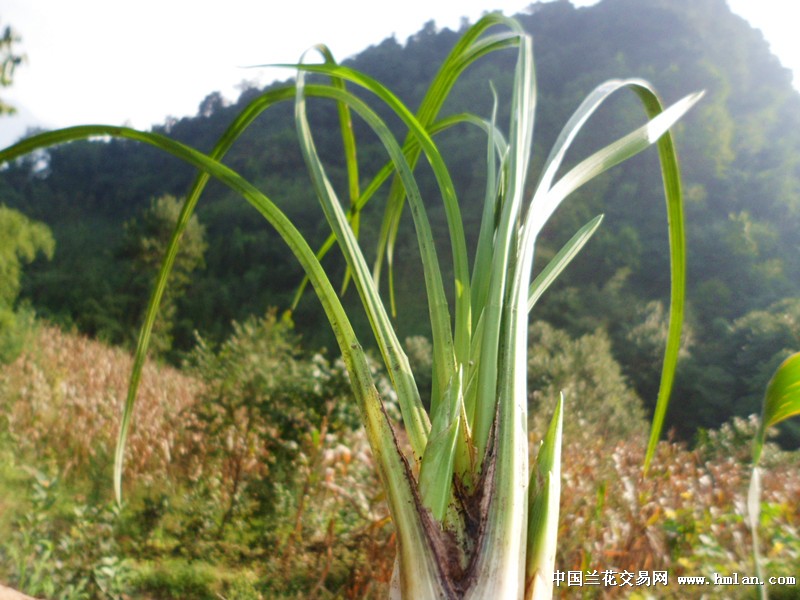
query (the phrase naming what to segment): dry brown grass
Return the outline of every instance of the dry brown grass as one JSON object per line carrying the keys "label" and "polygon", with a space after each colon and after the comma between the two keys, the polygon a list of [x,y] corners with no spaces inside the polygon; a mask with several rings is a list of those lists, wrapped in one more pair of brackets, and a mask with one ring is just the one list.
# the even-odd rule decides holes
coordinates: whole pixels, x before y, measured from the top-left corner
{"label": "dry brown grass", "polygon": [[[662,442],[647,477],[641,476],[646,444],[645,438],[613,441],[587,437],[564,447],[560,529],[557,568],[564,571],[587,571],[612,569],[617,572],[669,571],[670,585],[660,590],[637,589],[662,596],[693,597],[691,588],[678,589],[675,577],[679,575],[709,575],[716,570],[724,574],[735,571],[755,576],[750,532],[746,524],[746,502],[750,473],[749,465],[723,453],[708,457],[677,442]],[[762,501],[774,508],[762,531],[762,550],[778,571],[795,563],[800,546],[798,527],[800,523],[800,475],[796,457],[768,468],[764,476]],[[630,588],[595,588],[590,597],[616,597],[632,593]],[[588,588],[561,589],[561,598],[580,597]],[[792,548],[785,545],[785,540],[793,538]]]}
{"label": "dry brown grass", "polygon": [[[712,453],[691,450],[677,442],[662,442],[648,477],[642,478],[645,439],[634,436],[619,441],[585,431],[564,439],[561,514],[557,568],[562,570],[669,571],[671,579],[678,575],[703,575],[714,569],[752,574],[750,534],[744,522],[749,470],[745,459],[722,446]],[[385,597],[394,559],[395,540],[363,431],[330,433],[324,423],[322,428],[303,434],[294,470],[298,485],[286,507],[286,533],[265,567],[273,577],[301,576],[319,593],[325,588],[347,598]],[[30,349],[14,363],[0,369],[0,410],[22,455],[54,460],[62,474],[79,472],[99,463],[110,466],[131,364],[128,353],[43,325]],[[201,428],[194,427],[192,404],[200,398],[201,383],[171,368],[150,364],[145,370],[128,452],[127,481],[157,479],[191,480],[212,467],[197,463],[205,457]],[[800,473],[797,456],[770,464],[763,479],[764,520],[762,546],[765,557],[779,570],[800,560]],[[592,597],[619,597],[631,591],[619,588],[592,589]],[[673,578],[668,588],[648,590],[662,596],[678,591],[691,598],[691,589],[678,590]],[[560,590],[561,598],[579,597],[587,589]]]}
{"label": "dry brown grass", "polygon": [[[103,468],[110,464],[118,434],[121,410],[126,395],[132,360],[128,353],[75,334],[67,334],[53,326],[41,326],[29,348],[13,363],[0,369],[0,400],[9,431],[23,455],[42,457],[55,461],[61,475],[66,476],[90,465]],[[198,382],[169,367],[150,364],[144,370],[134,422],[128,444],[126,474],[129,479],[160,477],[187,466],[183,461],[194,441],[187,427],[190,416],[183,411],[191,406],[200,388]]]}

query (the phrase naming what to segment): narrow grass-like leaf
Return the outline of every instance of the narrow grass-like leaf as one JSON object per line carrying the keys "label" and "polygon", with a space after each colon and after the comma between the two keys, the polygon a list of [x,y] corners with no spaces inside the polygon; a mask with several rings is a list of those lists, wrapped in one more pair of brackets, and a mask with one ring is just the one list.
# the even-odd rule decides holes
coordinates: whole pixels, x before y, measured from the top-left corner
{"label": "narrow grass-like leaf", "polygon": [[[435,388],[443,391],[455,369],[454,350],[457,362],[465,362],[468,356],[470,303],[468,258],[461,214],[454,186],[445,163],[427,131],[401,101],[381,84],[373,79],[346,67],[327,65],[298,65],[299,69],[327,74],[345,79],[363,87],[373,93],[397,114],[415,135],[431,166],[442,194],[450,237],[455,276],[456,337],[461,333],[453,350],[453,335],[449,316],[445,319],[436,316],[432,321],[434,357]],[[424,230],[429,229],[423,202],[417,202],[419,195],[417,189],[408,189],[405,184],[407,180],[400,174],[412,211],[418,211],[413,216],[418,235],[434,238]],[[447,309],[447,302],[441,303],[445,291],[428,287],[429,301],[441,311]],[[420,240],[420,252],[435,255],[435,245],[428,248],[427,241]],[[438,258],[435,265],[423,256],[423,265],[432,271],[439,271]],[[405,155],[400,151],[404,163],[408,164]],[[438,400],[439,395],[434,393],[432,397]],[[410,174],[413,170],[408,166]]]}
{"label": "narrow grass-like leaf", "polygon": [[[39,134],[26,139],[0,152],[0,164],[41,148],[76,140],[107,136],[127,138],[152,145],[177,157],[210,174],[223,183],[246,198],[274,227],[285,241],[309,275],[332,326],[347,366],[354,378],[362,386],[355,389],[363,413],[380,413],[379,401],[373,385],[370,371],[348,319],[328,278],[305,240],[280,210],[262,193],[228,167],[197,151],[156,133],[147,133],[124,127],[91,125],[75,127]],[[132,407],[127,403],[123,425],[130,420]],[[378,406],[368,407],[368,402],[377,402]],[[120,493],[120,485],[118,480],[114,486]],[[373,437],[377,435],[377,429],[371,432]],[[381,420],[373,418],[372,423],[377,423]],[[121,478],[121,469],[117,478]]]}
{"label": "narrow grass-like leaf", "polygon": [[561,452],[563,421],[563,405],[564,399],[562,394],[558,402],[549,427],[540,447],[535,467],[532,471],[529,487],[530,504],[527,537],[526,574],[525,599],[547,600],[552,596],[553,574],[557,545],[560,492]]}
{"label": "narrow grass-like leaf", "polygon": [[[535,209],[535,218],[531,225],[535,231],[540,230],[564,198],[577,189],[604,172],[639,153],[668,134],[668,130],[702,97],[703,93],[696,93],[685,97],[667,109],[649,116],[651,120],[646,124],[591,155],[582,161],[561,178],[550,189],[538,188],[532,204],[532,210]],[[620,82],[618,87],[630,87],[650,100],[659,101],[649,88],[642,88],[641,82],[634,80],[627,82]]]}
{"label": "narrow grass-like leaf", "polygon": [[[340,128],[340,134],[343,146],[348,182],[349,207],[347,218],[357,240],[359,236],[360,222],[360,211],[356,206],[360,195],[359,174],[355,136],[349,108],[346,103],[338,102],[337,106]],[[337,64],[330,49],[322,43],[315,47],[322,55],[327,64]],[[330,84],[342,90],[346,90],[346,85],[344,81],[332,76]],[[345,293],[351,274],[348,266],[342,286],[341,295]]]}
{"label": "narrow grass-like leaf", "polygon": [[[488,53],[516,46],[524,33],[517,22],[498,13],[485,16],[465,33],[442,64],[420,105],[416,118],[423,131],[430,128],[459,76],[473,62]],[[462,226],[457,202],[448,202],[449,197],[456,198],[445,191],[443,195],[454,258],[456,283],[456,312],[455,351],[459,362],[466,362],[470,344],[469,340],[471,328],[468,276]],[[381,267],[384,257],[389,265],[389,290],[392,315],[396,313],[393,284],[393,251],[403,207],[403,198],[405,191],[399,179],[394,179],[379,234],[378,253],[372,275],[377,283],[380,279]],[[412,127],[403,146],[409,164],[414,170],[422,148],[413,146],[419,139],[419,131]],[[434,397],[438,397],[438,388],[445,386],[451,374],[448,357],[446,366],[436,366],[441,361],[435,361]],[[487,30],[496,26],[506,26],[511,30],[478,40]],[[404,107],[398,114],[405,120]],[[298,65],[283,65],[294,67]]]}
{"label": "narrow grass-like leaf", "polygon": [[[759,531],[761,488],[761,476],[759,464],[766,439],[767,429],[793,416],[800,415],[800,353],[795,353],[786,359],[777,369],[767,386],[763,403],[760,426],[753,443],[753,468],[748,495],[748,522],[751,530],[753,545],[753,554],[757,575],[761,581],[765,580],[763,572],[763,563],[759,546]],[[766,599],[767,595],[766,586],[761,587],[761,598]]]}
{"label": "narrow grass-like leaf", "polygon": [[[440,133],[458,125],[469,124],[478,127],[489,135],[495,146],[497,153],[502,156],[507,150],[507,143],[497,128],[491,123],[472,114],[466,113],[459,113],[445,117],[434,123],[428,130],[429,135],[433,137]],[[349,210],[347,216],[349,221],[353,213],[360,213],[377,192],[396,171],[394,164],[390,159],[375,175]],[[335,244],[335,235],[331,233],[317,252],[317,257],[320,261]],[[403,151],[407,158],[411,154],[420,150],[419,140],[412,136],[406,143]],[[291,305],[292,309],[296,308],[308,282],[306,277],[296,291]]]}
{"label": "narrow grass-like leaf", "polygon": [[[573,191],[601,173],[641,151],[653,143],[657,143],[666,200],[669,234],[671,286],[669,326],[657,402],[643,469],[647,472],[662,430],[678,359],[685,300],[686,274],[685,242],[682,195],[677,158],[669,128],[680,118],[702,97],[703,93],[691,94],[665,110],[651,86],[640,80],[608,81],[578,109],[559,138],[559,149],[551,154],[549,165],[531,204],[525,223],[525,253],[532,253],[536,236],[563,199]],[[637,94],[649,119],[648,123],[583,160],[552,186],[548,187],[569,144],[588,117],[611,92],[627,87]]]}
{"label": "narrow grass-like leaf", "polygon": [[[657,144],[667,209],[670,257],[670,302],[668,332],[655,411],[653,416],[644,467],[645,474],[653,458],[662,431],[678,361],[681,343],[681,335],[685,304],[686,276],[686,242],[683,209],[683,199],[677,155],[671,133],[666,132],[658,140]],[[657,96],[645,88],[635,88],[637,94],[642,102],[649,117],[653,117],[661,113],[663,109]],[[700,100],[701,94],[696,95],[695,100]]]}
{"label": "narrow grass-like leaf", "polygon": [[443,521],[452,496],[452,486],[457,444],[460,434],[461,421],[460,416],[463,410],[463,367],[452,378],[445,392],[445,398],[439,405],[435,413],[431,414],[431,432],[428,446],[422,461],[419,478],[419,491],[423,503],[438,521]]}
{"label": "narrow grass-like leaf", "polygon": [[[430,425],[422,405],[408,361],[389,319],[357,242],[334,190],[327,177],[316,150],[306,115],[305,74],[300,69],[297,76],[295,114],[301,148],[315,189],[326,216],[350,268],[374,333],[396,391],[413,450],[417,459],[421,459],[425,450]],[[415,210],[424,269],[432,321],[450,322],[429,226],[423,214]],[[389,151],[395,165],[403,174],[404,180],[418,208],[422,203],[410,170],[406,164],[399,146],[386,126],[364,103],[345,90],[330,88],[330,93],[346,101],[369,122]],[[439,328],[438,333],[449,336],[449,329],[443,331]]]}
{"label": "narrow grass-like leaf", "polygon": [[496,227],[496,217],[499,208],[503,177],[502,171],[497,168],[498,156],[502,165],[508,153],[508,145],[499,133],[496,124],[498,103],[495,88],[491,86],[494,101],[491,120],[487,125],[486,167],[487,177],[484,194],[484,202],[472,274],[471,298],[472,340],[469,351],[469,361],[467,365],[467,385],[464,395],[464,413],[465,417],[464,432],[457,455],[457,465],[460,478],[467,489],[471,489],[477,476],[477,451],[471,429],[474,422],[478,402],[479,356],[483,335],[484,311],[489,293]]}
{"label": "narrow grass-like leaf", "polygon": [[[445,363],[450,357],[450,364],[454,368],[452,344],[449,337],[449,316],[441,282],[432,234],[424,212],[424,207],[409,168],[404,162],[402,153],[385,124],[359,99],[347,92],[317,85],[314,89],[317,95],[324,95],[349,103],[374,129],[386,146],[410,193],[409,197],[418,231],[428,289],[432,291],[431,318],[435,334],[439,325],[444,351],[440,364]],[[344,224],[344,218],[334,192],[323,172],[321,164],[314,149],[307,123],[301,118],[302,135],[301,139],[312,166],[312,176],[322,197],[327,210],[331,211],[332,224],[348,259],[358,264],[358,278],[366,296],[365,305],[376,330],[376,335],[390,371],[397,365],[408,364],[385,314],[376,290],[367,276],[357,244]],[[415,388],[410,383],[405,387],[399,383],[398,393],[415,452],[420,457],[427,433],[427,424],[419,404],[418,395],[414,396]],[[470,122],[485,128],[490,135],[490,141],[500,148],[504,148],[504,142],[497,138],[495,128],[468,115],[457,115],[442,122],[436,129],[443,129],[460,122]],[[432,162],[441,166],[444,176],[449,179],[440,157],[432,148]],[[396,371],[396,384],[408,378],[409,370]],[[432,403],[432,412],[436,410],[440,398],[436,397]],[[302,73],[298,77],[298,86],[305,89]],[[403,400],[407,397],[414,398],[406,408]],[[463,453],[472,454],[471,448],[462,448]],[[315,70],[313,64],[309,70]]]}
{"label": "narrow grass-like leaf", "polygon": [[[483,316],[485,321],[478,365],[477,397],[474,418],[471,425],[480,468],[486,453],[490,433],[495,423],[497,401],[506,398],[505,394],[513,393],[512,389],[504,390],[499,382],[499,357],[504,343],[501,339],[502,320],[511,316],[503,311],[507,301],[513,297],[507,293],[507,282],[509,275],[509,267],[517,261],[512,256],[516,251],[516,226],[521,210],[531,147],[536,96],[532,41],[525,37],[520,39],[512,96],[511,119],[509,137],[509,151],[503,162],[504,174],[504,197],[495,236],[489,291]],[[509,362],[514,362],[513,354],[503,358]],[[527,293],[527,282],[524,287]]]}
{"label": "narrow grass-like leaf", "polygon": [[[508,151],[507,144],[499,148],[492,140],[493,135],[488,135],[487,139],[486,160],[487,180],[485,186],[484,201],[480,226],[472,273],[472,309],[473,319],[477,319],[486,301],[489,287],[495,228],[495,216],[497,212],[499,195],[500,175],[497,170],[497,155],[499,154],[501,162]],[[492,86],[493,104],[491,119],[491,129],[496,130],[498,99],[494,86]]]}
{"label": "narrow grass-like leaf", "polygon": [[[446,58],[430,85],[416,114],[416,121],[426,130],[432,125],[458,78],[474,61],[491,52],[516,46],[525,35],[518,23],[498,13],[492,13],[483,17],[463,35]],[[445,196],[445,206],[453,249],[456,281],[456,307],[455,350],[458,361],[463,363],[468,355],[470,343],[471,320],[469,316],[471,307],[467,266],[461,250],[460,236],[457,230],[461,225],[453,215],[458,206],[449,204]],[[390,301],[395,315],[393,283],[393,252],[403,207],[403,196],[405,192],[399,179],[395,179],[391,187],[380,232],[377,257],[375,262],[374,277],[379,281],[382,263],[385,258],[389,267]],[[505,26],[509,31],[479,39],[485,32],[495,26]],[[412,150],[406,156],[413,171],[421,152]],[[434,379],[434,392],[449,380],[449,376]],[[411,130],[403,146],[405,150],[418,132]]]}
{"label": "narrow grass-like leaf", "polygon": [[[121,481],[125,447],[134,405],[140,383],[142,371],[145,363],[151,335],[163,295],[178,252],[180,239],[210,178],[209,172],[201,171],[197,176],[185,200],[170,238],[164,258],[159,269],[155,284],[147,305],[144,319],[137,341],[128,391],[115,454],[115,472],[114,477],[117,502],[122,501]],[[215,160],[221,160],[239,137],[263,111],[273,104],[293,98],[293,87],[283,87],[266,93],[253,101],[242,111],[222,135],[209,156]]]}
{"label": "narrow grass-like leaf", "polygon": [[[137,342],[124,415],[122,420],[115,458],[115,489],[118,500],[121,496],[121,472],[124,448],[135,398],[137,393],[153,327],[164,291],[178,251],[179,240],[195,209],[197,202],[209,179],[209,173],[200,172],[187,195],[168,244],[167,250],[146,308],[144,320]],[[212,152],[211,157],[217,160],[221,159],[241,134],[265,109],[275,103],[293,98],[293,87],[283,87],[268,92],[251,102],[237,117],[221,137]]]}
{"label": "narrow grass-like leaf", "polygon": [[532,41],[528,36],[521,36],[519,43],[512,94],[511,120],[509,128],[509,151],[504,160],[504,196],[496,229],[489,294],[481,316],[484,320],[479,360],[488,362],[478,366],[477,397],[473,434],[479,469],[492,468],[487,491],[491,499],[484,521],[485,529],[474,565],[480,576],[467,598],[519,598],[524,590],[526,542],[528,513],[527,365],[527,312],[526,307],[530,268],[528,257],[520,256],[518,224],[531,149],[536,94]]}
{"label": "narrow grass-like leaf", "polygon": [[534,280],[531,284],[528,296],[528,311],[530,312],[537,301],[586,244],[601,224],[603,216],[599,215],[581,228],[559,251]]}
{"label": "narrow grass-like leaf", "polygon": [[[310,247],[284,214],[262,193],[228,167],[195,150],[159,134],[142,132],[125,127],[92,125],[69,128],[33,136],[0,152],[0,164],[41,148],[81,139],[109,136],[126,138],[149,144],[169,153],[206,172],[246,198],[276,229],[308,274],[331,324],[349,374],[373,454],[377,464],[398,529],[399,563],[403,572],[414,573],[414,577],[403,577],[402,585],[411,597],[439,597],[446,594],[426,527],[417,508],[417,497],[412,486],[411,474],[401,455],[372,379],[366,358],[335,291]],[[130,419],[130,411],[126,406],[126,417]],[[118,480],[114,488],[121,489]]]}
{"label": "narrow grass-like leaf", "polygon": [[800,353],[796,353],[787,358],[779,367],[773,375],[767,387],[764,399],[760,426],[754,443],[753,454],[753,464],[758,464],[766,438],[766,432],[768,428],[800,413]]}

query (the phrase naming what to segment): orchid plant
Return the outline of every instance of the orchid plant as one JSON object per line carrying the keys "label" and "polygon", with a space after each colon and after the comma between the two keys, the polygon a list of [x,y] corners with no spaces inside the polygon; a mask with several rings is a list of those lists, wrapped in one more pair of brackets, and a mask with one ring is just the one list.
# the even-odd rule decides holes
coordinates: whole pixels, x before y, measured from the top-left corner
{"label": "orchid plant", "polygon": [[[0,163],[54,144],[101,136],[126,138],[150,144],[195,166],[199,173],[187,195],[160,272],[142,328],[120,430],[115,466],[115,491],[121,499],[125,447],[152,328],[182,234],[209,179],[214,178],[243,196],[274,228],[303,267],[329,321],[349,373],[353,391],[385,491],[397,535],[397,555],[390,597],[418,600],[432,598],[551,598],[558,525],[562,422],[573,399],[553,399],[554,415],[533,464],[529,466],[528,403],[526,359],[529,316],[543,293],[600,226],[601,216],[584,225],[534,279],[532,273],[537,239],[548,219],[569,194],[609,168],[654,144],[658,148],[668,216],[671,280],[670,322],[659,393],[644,468],[651,462],[661,431],[677,361],[684,305],[685,245],[679,170],[670,129],[702,96],[693,93],[665,109],[650,83],[637,79],[607,81],[590,93],[565,125],[544,164],[532,194],[526,194],[531,159],[536,93],[532,39],[515,20],[491,13],[468,29],[446,58],[415,113],[373,77],[337,63],[327,48],[318,46],[321,63],[299,62],[294,84],[269,89],[256,98],[239,114],[208,155],[164,136],[123,127],[89,125],[38,134],[0,152]],[[293,102],[297,134],[311,182],[331,229],[329,240],[316,252],[271,198],[222,162],[227,151],[262,112],[281,102]],[[389,264],[389,296],[393,298],[391,269],[400,218],[407,203],[412,216],[420,255],[432,334],[433,361],[431,406],[425,406],[379,287],[383,263]],[[485,132],[487,177],[477,246],[469,253],[457,192],[434,138],[441,132],[456,126],[476,127]],[[508,127],[497,124],[497,97],[492,115],[457,114],[440,117],[443,104],[466,68],[495,51],[517,53]],[[347,277],[357,289],[400,408],[401,422],[392,422],[374,383],[364,349],[320,259],[336,244],[347,262]],[[588,119],[610,97],[624,88],[639,97],[646,118],[643,125],[560,173],[565,154]],[[308,116],[308,99],[326,98],[337,106],[349,184],[346,204],[339,198],[318,154]],[[454,277],[450,302],[415,169],[423,155],[432,169],[445,210]],[[390,189],[380,230],[376,264],[370,269],[358,241],[359,213],[387,181]],[[361,189],[353,117],[357,116],[376,134],[388,156],[385,166]],[[407,135],[400,141],[365,97],[382,105],[402,121]],[[397,440],[399,427],[407,433],[408,449]]]}

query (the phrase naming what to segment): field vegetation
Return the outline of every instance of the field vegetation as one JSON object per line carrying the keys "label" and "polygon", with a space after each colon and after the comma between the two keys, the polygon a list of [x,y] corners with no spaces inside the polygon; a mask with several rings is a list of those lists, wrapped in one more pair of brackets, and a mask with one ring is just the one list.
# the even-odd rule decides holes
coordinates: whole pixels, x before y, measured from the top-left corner
{"label": "field vegetation", "polygon": [[[154,365],[146,367],[128,461],[130,494],[122,509],[115,508],[110,481],[120,411],[132,358],[125,352],[42,323],[24,354],[0,370],[0,487],[5,490],[0,513],[0,580],[37,597],[53,599],[167,598],[385,598],[393,566],[396,541],[363,430],[359,426],[342,365],[323,354],[304,352],[291,324],[272,313],[236,326],[236,334],[218,348],[199,347],[183,370]],[[752,571],[751,541],[744,514],[756,417],[736,420],[704,433],[694,450],[677,441],[661,441],[648,478],[640,477],[646,444],[639,398],[629,387],[603,341],[592,335],[577,339],[538,323],[530,331],[537,343],[528,370],[539,391],[551,386],[583,391],[578,424],[565,428],[560,538],[556,566],[563,570],[666,570],[672,583],[668,587],[603,589],[605,597],[630,597],[633,591],[674,598],[676,576]],[[795,575],[800,555],[800,457],[769,443],[766,450],[761,526],[762,546],[769,575]],[[425,364],[425,341],[409,340],[419,363]],[[794,597],[790,588],[773,587],[771,598]],[[681,597],[701,597],[705,589],[680,588]],[[579,588],[557,590],[556,597],[581,597]],[[618,390],[617,401],[610,402],[607,390]],[[579,360],[585,369],[564,368]],[[292,412],[283,412],[283,403],[291,400]],[[276,423],[275,410],[288,420]]]}

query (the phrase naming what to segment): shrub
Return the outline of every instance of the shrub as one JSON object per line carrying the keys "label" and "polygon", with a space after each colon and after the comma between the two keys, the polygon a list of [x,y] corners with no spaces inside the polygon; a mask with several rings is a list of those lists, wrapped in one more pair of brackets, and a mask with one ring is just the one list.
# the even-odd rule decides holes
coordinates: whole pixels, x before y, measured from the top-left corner
{"label": "shrub", "polygon": [[96,598],[122,600],[131,576],[130,564],[121,557],[121,550],[116,538],[116,527],[119,521],[119,510],[115,505],[97,506],[83,504],[71,505],[63,496],[59,479],[31,469],[29,508],[19,516],[0,554],[11,575],[10,582],[30,595],[45,597],[49,600],[82,600]]}
{"label": "shrub", "polygon": [[554,397],[563,391],[572,417],[564,423],[564,435],[569,440],[594,437],[613,442],[633,436],[641,436],[645,426],[645,415],[640,398],[628,385],[619,365],[612,355],[610,338],[602,329],[574,340],[565,332],[554,328],[543,322],[536,322],[529,327],[528,378],[530,389],[531,414],[538,418],[532,431],[544,431],[546,427],[545,416],[549,414],[547,408]]}
{"label": "shrub", "polygon": [[187,361],[189,371],[205,384],[192,410],[197,420],[192,429],[205,441],[194,449],[199,453],[198,464],[205,465],[202,472],[195,474],[195,479],[214,477],[219,480],[218,501],[225,507],[219,525],[219,534],[224,529],[245,496],[254,504],[250,509],[263,516],[274,509],[275,486],[292,481],[296,477],[294,463],[307,436],[319,435],[321,429],[338,429],[357,426],[357,417],[351,407],[349,386],[343,369],[331,365],[320,353],[305,359],[300,351],[298,339],[288,318],[278,319],[274,310],[261,319],[252,318],[240,324],[234,323],[232,336],[215,351],[201,338]]}
{"label": "shrub", "polygon": [[217,579],[214,569],[205,563],[195,563],[191,564],[183,561],[169,560],[156,564],[148,564],[141,569],[134,584],[137,594],[141,597],[151,598],[159,600],[218,600],[219,597],[215,590]]}

